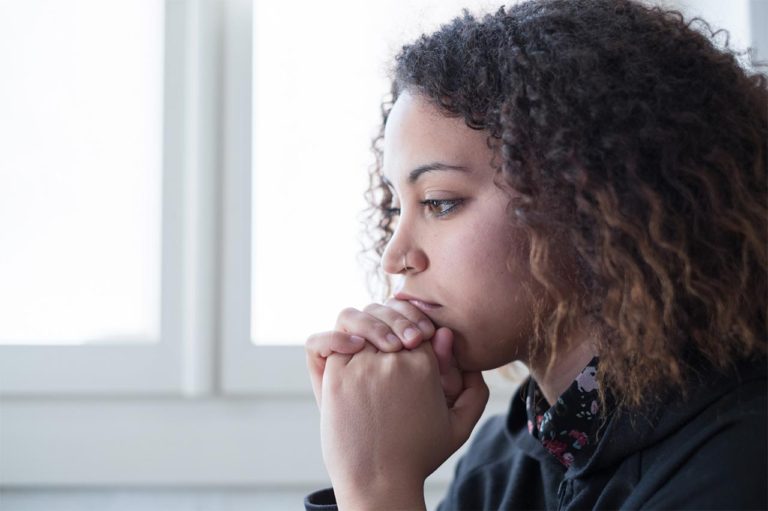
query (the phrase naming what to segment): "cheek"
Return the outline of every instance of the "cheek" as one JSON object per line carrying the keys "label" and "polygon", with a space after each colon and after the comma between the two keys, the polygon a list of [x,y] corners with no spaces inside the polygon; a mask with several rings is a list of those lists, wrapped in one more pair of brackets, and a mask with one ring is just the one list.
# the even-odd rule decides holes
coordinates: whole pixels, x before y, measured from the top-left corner
{"label": "cheek", "polygon": [[[531,279],[528,262],[528,243],[523,232],[512,228],[497,216],[487,214],[476,217],[460,226],[455,226],[450,236],[436,237],[432,240],[437,250],[432,252],[431,258],[436,268],[440,268],[440,279],[450,290],[450,294],[471,309],[481,308],[486,309],[510,300],[519,285],[528,283]],[[487,221],[491,217],[495,221]]]}
{"label": "cheek", "polygon": [[457,355],[463,368],[472,370],[493,368],[522,357],[532,330],[531,274],[528,270],[526,244],[516,240],[511,231],[486,225],[475,227],[472,236],[446,246],[446,256],[440,263],[447,271],[443,281],[450,289],[445,289],[451,297],[451,323],[457,335],[456,342]]}

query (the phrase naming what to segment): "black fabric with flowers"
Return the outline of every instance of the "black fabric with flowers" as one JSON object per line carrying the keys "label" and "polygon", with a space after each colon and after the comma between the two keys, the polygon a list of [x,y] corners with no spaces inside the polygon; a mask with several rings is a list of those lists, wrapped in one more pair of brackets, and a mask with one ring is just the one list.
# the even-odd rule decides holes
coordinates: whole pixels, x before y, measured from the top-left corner
{"label": "black fabric with flowers", "polygon": [[600,423],[599,412],[598,386],[596,378],[598,360],[596,356],[577,377],[566,391],[560,396],[555,404],[550,407],[536,382],[531,378],[527,389],[526,404],[529,431],[565,467],[570,467],[576,458],[589,457],[597,444],[597,436]]}

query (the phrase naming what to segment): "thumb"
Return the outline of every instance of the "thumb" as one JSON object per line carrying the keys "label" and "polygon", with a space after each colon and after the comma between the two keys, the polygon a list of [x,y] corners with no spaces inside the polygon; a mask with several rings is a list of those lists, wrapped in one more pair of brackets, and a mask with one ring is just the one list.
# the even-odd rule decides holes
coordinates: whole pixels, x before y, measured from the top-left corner
{"label": "thumb", "polygon": [[454,334],[449,328],[441,327],[435,333],[432,339],[432,347],[438,362],[438,365],[441,378],[441,383],[448,407],[451,408],[463,389],[462,372],[458,369],[456,360],[453,353],[453,344]]}
{"label": "thumb", "polygon": [[457,450],[468,438],[473,428],[480,418],[488,401],[489,395],[489,390],[483,379],[481,372],[465,372],[463,375],[463,389],[450,411],[453,427],[454,440],[456,444]]}
{"label": "thumb", "polygon": [[454,364],[452,364],[453,354],[453,333],[449,328],[443,327],[439,327],[436,331],[432,339],[432,347],[438,361],[439,371],[441,375],[447,375]]}
{"label": "thumb", "polygon": [[308,338],[305,344],[306,359],[314,395],[318,406],[321,406],[322,392],[322,382],[326,364],[326,359],[333,353],[347,354],[352,355],[362,350],[366,345],[365,339],[357,336],[338,331],[331,331],[313,335]]}

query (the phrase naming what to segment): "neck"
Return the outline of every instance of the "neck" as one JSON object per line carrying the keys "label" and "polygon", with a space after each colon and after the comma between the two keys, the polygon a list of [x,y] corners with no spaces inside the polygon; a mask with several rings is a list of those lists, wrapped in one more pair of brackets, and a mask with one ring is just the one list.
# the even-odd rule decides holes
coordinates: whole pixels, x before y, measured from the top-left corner
{"label": "neck", "polygon": [[539,363],[533,362],[528,365],[532,377],[536,381],[544,396],[550,405],[554,404],[562,393],[570,386],[573,381],[586,366],[597,355],[593,345],[594,333],[590,331],[580,331],[571,336],[571,343],[567,350],[557,354],[551,365],[546,359]]}

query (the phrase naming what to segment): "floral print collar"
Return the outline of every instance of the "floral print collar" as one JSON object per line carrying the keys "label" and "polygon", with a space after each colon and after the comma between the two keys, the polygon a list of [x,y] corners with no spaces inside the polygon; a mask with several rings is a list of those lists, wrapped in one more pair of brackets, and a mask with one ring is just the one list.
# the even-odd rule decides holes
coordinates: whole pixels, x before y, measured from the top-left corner
{"label": "floral print collar", "polygon": [[553,406],[549,406],[537,383],[531,377],[525,398],[529,432],[542,443],[544,447],[566,467],[570,467],[576,458],[591,455],[596,445],[600,422],[597,375],[598,358],[596,356],[577,377],[567,390],[561,395]]}

